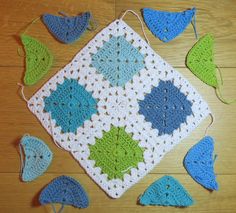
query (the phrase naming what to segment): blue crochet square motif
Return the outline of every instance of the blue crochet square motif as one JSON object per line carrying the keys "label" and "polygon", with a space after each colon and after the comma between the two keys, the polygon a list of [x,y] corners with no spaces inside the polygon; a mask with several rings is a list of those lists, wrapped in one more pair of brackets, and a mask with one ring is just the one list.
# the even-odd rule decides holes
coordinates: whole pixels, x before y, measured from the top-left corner
{"label": "blue crochet square motif", "polygon": [[75,133],[78,127],[82,126],[85,121],[90,119],[93,114],[97,112],[96,106],[97,102],[92,96],[91,93],[87,92],[83,86],[79,84],[77,80],[73,79],[66,79],[63,83],[58,85],[56,90],[52,92],[50,96],[45,98],[44,101],[45,105],[44,110],[51,113],[51,117],[56,120],[56,125],[60,126],[63,132],[71,132]]}
{"label": "blue crochet square motif", "polygon": [[185,122],[187,117],[193,113],[191,108],[192,104],[180,90],[170,81],[160,81],[158,86],[153,88],[150,93],[145,96],[144,100],[139,101],[139,113],[144,115],[146,121],[151,122],[153,128],[158,129],[158,135],[168,134],[172,134],[174,130],[179,128],[181,124]]}
{"label": "blue crochet square motif", "polygon": [[110,81],[112,86],[123,86],[127,82],[138,72],[145,67],[144,59],[144,55],[141,54],[138,49],[137,49],[122,36],[116,36],[118,37],[113,36],[108,42],[104,43],[104,46],[100,49],[99,49],[97,53],[92,56],[92,66],[96,68],[98,72],[104,75],[105,78]]}

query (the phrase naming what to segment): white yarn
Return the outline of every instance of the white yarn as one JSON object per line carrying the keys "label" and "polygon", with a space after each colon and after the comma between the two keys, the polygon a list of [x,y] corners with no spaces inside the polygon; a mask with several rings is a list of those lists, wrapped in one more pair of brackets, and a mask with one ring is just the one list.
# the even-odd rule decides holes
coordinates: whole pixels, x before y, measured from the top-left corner
{"label": "white yarn", "polygon": [[[208,105],[186,79],[157,54],[142,38],[121,19],[117,19],[99,33],[75,56],[73,60],[48,81],[28,102],[28,107],[38,118],[49,134],[53,134],[53,138],[58,145],[66,150],[71,152],[75,159],[79,161],[81,165],[96,183],[113,198],[118,198],[129,188],[136,183],[158,164],[164,155],[183,139],[191,133],[210,112]],[[125,127],[125,131],[132,134],[133,139],[139,141],[139,146],[145,148],[144,155],[144,162],[140,162],[137,168],[132,168],[130,174],[124,174],[123,180],[116,179],[108,180],[107,175],[102,173],[100,168],[95,166],[95,162],[89,159],[90,152],[89,147],[90,144],[95,144],[97,138],[102,138],[104,131],[109,131],[112,125],[118,127]],[[151,92],[152,87],[158,86],[160,80],[171,80],[175,86],[179,88],[182,93],[186,94],[187,98],[192,104],[193,115],[188,116],[186,122],[181,124],[180,128],[176,129],[171,136],[167,134],[158,137],[158,130],[152,128],[151,123],[146,121],[143,115],[138,114],[139,107],[138,101],[143,100],[146,94]],[[62,84],[65,78],[71,78],[78,79],[79,84],[83,85],[92,95],[98,101],[97,106],[98,113],[93,115],[90,120],[85,121],[83,126],[79,127],[76,133],[61,133],[61,126],[56,126],[55,120],[50,118],[50,114],[44,111],[44,98],[50,96],[51,92],[56,90],[58,84]],[[95,54],[103,45],[105,41],[109,41],[110,36],[124,36],[136,48],[140,48],[140,52],[145,56],[145,67],[137,74],[123,87],[112,87],[108,81],[104,79],[103,75],[97,72],[95,68],[91,65],[91,55]]]}

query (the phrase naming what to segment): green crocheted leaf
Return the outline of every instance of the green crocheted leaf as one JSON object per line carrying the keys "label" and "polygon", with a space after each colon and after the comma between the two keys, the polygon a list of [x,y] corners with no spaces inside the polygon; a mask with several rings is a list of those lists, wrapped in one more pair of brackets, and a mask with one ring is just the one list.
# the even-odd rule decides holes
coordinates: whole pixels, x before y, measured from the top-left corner
{"label": "green crocheted leaf", "polygon": [[199,39],[199,40],[192,48],[189,52],[186,59],[186,64],[187,66],[192,72],[195,75],[201,80],[205,83],[213,87],[218,87],[218,83],[216,73],[216,66],[214,63],[214,52],[213,54],[214,39],[212,35],[208,34],[203,37]]}
{"label": "green crocheted leaf", "polygon": [[32,85],[38,82],[43,76],[47,74],[52,65],[53,57],[52,55],[46,46],[37,40],[27,35],[21,35],[21,40],[24,46],[25,54],[26,52],[26,70],[24,78],[24,81],[25,85]]}
{"label": "green crocheted leaf", "polygon": [[143,153],[144,149],[139,146],[137,141],[133,140],[131,135],[125,132],[125,129],[120,127],[118,128],[113,126],[109,132],[104,132],[102,139],[96,139],[96,143],[94,145],[90,145],[89,150],[90,148],[90,155],[89,159],[95,161],[95,166],[100,167],[103,173],[108,175],[108,180],[115,179],[123,179],[124,174],[129,173],[131,168],[136,168],[139,162],[144,162]]}

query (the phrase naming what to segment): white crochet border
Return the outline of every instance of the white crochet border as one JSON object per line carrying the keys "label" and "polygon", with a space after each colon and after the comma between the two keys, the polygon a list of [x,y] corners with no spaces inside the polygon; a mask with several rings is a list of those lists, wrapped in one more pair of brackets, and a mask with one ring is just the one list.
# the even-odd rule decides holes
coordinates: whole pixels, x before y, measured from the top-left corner
{"label": "white crochet border", "polygon": [[[56,74],[35,93],[28,102],[28,107],[37,117],[48,132],[53,138],[55,143],[66,150],[71,152],[74,157],[81,165],[96,183],[110,196],[114,198],[118,198],[129,188],[136,183],[156,166],[160,161],[164,155],[183,139],[189,135],[200,123],[203,119],[211,113],[207,104],[200,95],[183,76],[164,60],[130,27],[123,20],[117,19],[99,33],[75,56],[73,60]],[[145,148],[144,155],[144,162],[140,162],[137,168],[132,168],[130,174],[124,174],[123,180],[116,179],[108,180],[107,175],[101,173],[101,168],[95,166],[95,162],[88,159],[90,154],[88,145],[95,143],[96,138],[101,138],[104,131],[109,131],[112,125],[118,127],[124,126],[127,133],[132,133],[133,139],[139,141],[139,146]],[[193,114],[187,117],[186,123],[181,124],[180,128],[174,130],[173,135],[166,135],[158,136],[158,130],[152,128],[151,123],[146,121],[143,115],[138,114],[138,101],[144,99],[145,94],[150,93],[152,88],[158,85],[160,80],[169,80],[184,93],[189,101],[191,101]],[[57,84],[62,84],[65,78],[71,78],[78,79],[79,84],[83,85],[87,91],[91,92],[93,97],[98,100],[98,113],[93,115],[90,120],[85,121],[83,126],[79,127],[76,133],[61,133],[61,127],[57,126],[55,120],[51,119],[50,114],[44,111],[44,97],[50,96],[51,92],[56,90]],[[91,66],[91,55],[96,53],[111,36],[124,36],[134,47],[139,48],[141,53],[145,55],[145,67],[128,82],[126,84],[124,88],[120,87],[112,87],[108,81],[104,79],[103,75],[97,72],[95,68]]]}

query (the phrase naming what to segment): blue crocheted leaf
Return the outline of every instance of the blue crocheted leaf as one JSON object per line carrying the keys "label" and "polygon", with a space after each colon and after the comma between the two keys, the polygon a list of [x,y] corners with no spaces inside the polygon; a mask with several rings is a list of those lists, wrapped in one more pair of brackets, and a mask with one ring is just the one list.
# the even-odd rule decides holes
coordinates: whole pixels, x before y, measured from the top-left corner
{"label": "blue crocheted leaf", "polygon": [[63,43],[71,43],[77,40],[83,33],[87,28],[89,23],[90,17],[91,16],[89,12],[86,12],[82,14],[83,15],[69,17],[65,17],[57,16],[49,14],[45,14],[41,17],[44,23],[53,36],[54,36],[60,41]]}
{"label": "blue crocheted leaf", "polygon": [[56,178],[44,188],[40,195],[39,200],[42,205],[48,204],[51,203],[59,203],[67,205],[71,205],[78,208],[87,208],[89,204],[89,200],[87,194],[84,189],[80,184],[79,182],[72,178],[68,176],[61,176]]}
{"label": "blue crocheted leaf", "polygon": [[25,155],[25,159],[23,167],[22,178],[23,181],[31,181],[42,175],[47,169],[49,165],[50,165],[52,160],[53,154],[47,145],[41,140],[35,137],[31,136],[24,136],[21,140],[20,144],[23,149]]}
{"label": "blue crocheted leaf", "polygon": [[194,202],[192,198],[180,183],[174,178],[170,176],[163,176],[163,177],[151,184],[146,190],[139,200],[140,204],[145,205],[151,205],[168,206],[185,207],[193,205]]}
{"label": "blue crocheted leaf", "polygon": [[191,176],[194,180],[206,188],[210,190],[218,190],[218,185],[216,181],[216,177],[214,171],[214,162],[213,158],[214,146],[214,141],[212,137],[208,136],[206,136],[199,142],[189,150],[189,151],[185,157],[184,161],[184,165],[187,171]]}
{"label": "blue crocheted leaf", "polygon": [[183,32],[190,23],[193,17],[196,13],[196,9],[194,8],[180,12],[170,12],[154,10],[149,8],[144,8],[143,11],[143,17],[146,24],[150,31],[163,42],[168,42],[172,40],[176,37]]}

